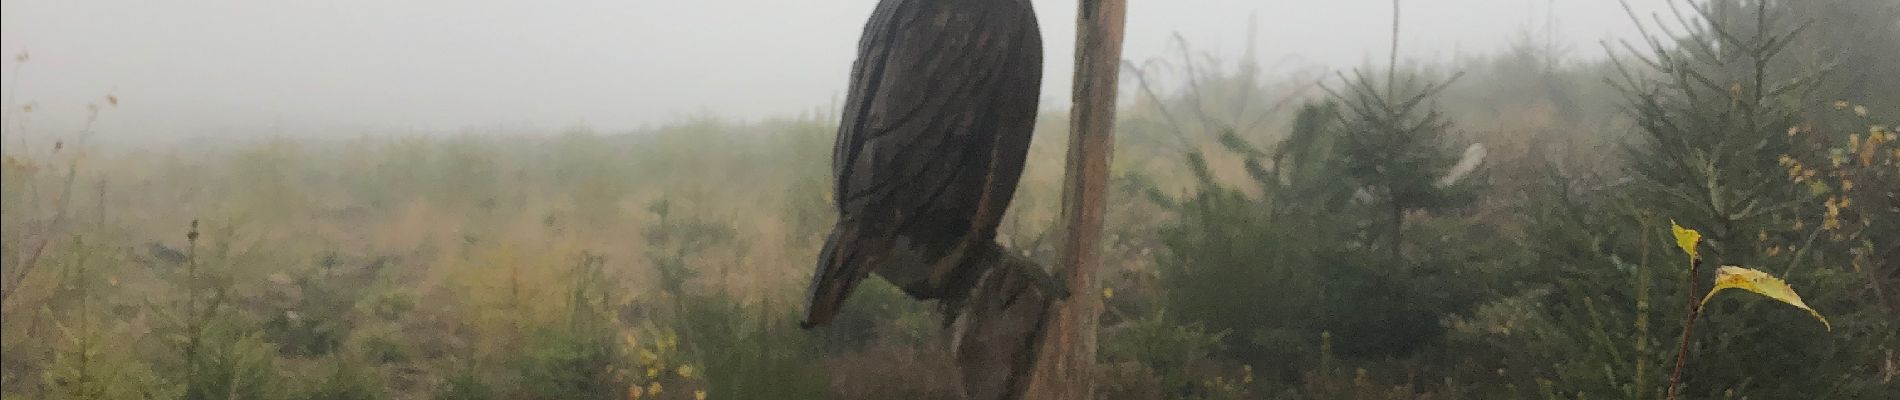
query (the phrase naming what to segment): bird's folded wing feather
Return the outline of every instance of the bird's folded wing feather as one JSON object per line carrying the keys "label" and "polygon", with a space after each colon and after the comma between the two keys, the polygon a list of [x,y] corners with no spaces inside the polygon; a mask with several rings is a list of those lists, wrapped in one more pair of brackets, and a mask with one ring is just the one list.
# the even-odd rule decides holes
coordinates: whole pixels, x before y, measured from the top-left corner
{"label": "bird's folded wing feather", "polygon": [[[993,127],[994,114],[985,110],[1001,75],[1008,40],[983,29],[985,13],[963,11],[941,4],[911,1],[890,1],[879,9],[865,34],[834,153],[835,196],[843,219],[872,218],[883,224],[902,225],[904,214],[926,206],[950,184],[957,168],[973,167],[962,161],[972,159],[971,151],[989,147],[971,137],[979,127]],[[857,215],[870,210],[894,212],[898,215]]]}

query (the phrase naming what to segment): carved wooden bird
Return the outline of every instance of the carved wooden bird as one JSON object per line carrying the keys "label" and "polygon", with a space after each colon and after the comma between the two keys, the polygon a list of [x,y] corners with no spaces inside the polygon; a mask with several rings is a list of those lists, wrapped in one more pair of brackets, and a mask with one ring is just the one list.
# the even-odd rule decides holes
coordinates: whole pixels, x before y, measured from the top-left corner
{"label": "carved wooden bird", "polygon": [[996,264],[1001,252],[993,238],[1019,181],[1035,122],[1041,82],[1042,42],[1029,0],[881,0],[863,31],[833,155],[836,206],[840,216],[820,255],[809,291],[804,327],[822,326],[832,320],[856,285],[874,271],[918,300],[955,299],[966,294],[982,271]]}

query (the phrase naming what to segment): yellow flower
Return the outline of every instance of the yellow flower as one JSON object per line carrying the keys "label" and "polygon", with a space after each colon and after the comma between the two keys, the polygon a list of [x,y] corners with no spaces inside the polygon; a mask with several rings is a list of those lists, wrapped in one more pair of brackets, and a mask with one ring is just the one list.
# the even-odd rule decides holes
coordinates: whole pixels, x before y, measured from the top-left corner
{"label": "yellow flower", "polygon": [[1865,145],[1858,149],[1860,166],[1871,166],[1877,149],[1884,140],[1884,135],[1876,132],[1870,134]]}
{"label": "yellow flower", "polygon": [[663,389],[662,385],[658,382],[653,382],[646,391],[657,397],[661,394]]}
{"label": "yellow flower", "polygon": [[704,400],[708,397],[706,391],[702,389],[703,390],[695,390],[694,394],[695,400]]}
{"label": "yellow flower", "polygon": [[639,357],[642,365],[648,365],[657,364],[659,360],[659,356],[652,351],[647,349],[641,349],[639,352]]}
{"label": "yellow flower", "polygon": [[676,372],[680,377],[690,379],[693,377],[694,369],[691,365],[682,365],[676,368]]}
{"label": "yellow flower", "polygon": [[1844,100],[1838,100],[1832,104],[1838,110],[1845,109],[1850,106],[1850,103]]}
{"label": "yellow flower", "polygon": [[627,390],[627,398],[630,400],[638,400],[643,395],[643,390],[640,386],[636,385],[630,385]]}
{"label": "yellow flower", "polygon": [[1829,231],[1838,230],[1841,226],[1839,219],[1840,211],[1839,205],[1833,201],[1829,201],[1825,205],[1827,209],[1822,228]]}
{"label": "yellow flower", "polygon": [[1114,298],[1114,289],[1111,287],[1103,287],[1103,298],[1106,300]]}
{"label": "yellow flower", "polygon": [[669,332],[661,338],[659,344],[662,351],[675,349],[678,343],[678,339],[676,335],[670,332]]}
{"label": "yellow flower", "polygon": [[1860,105],[1855,105],[1854,110],[1855,114],[1860,117],[1867,117],[1869,113],[1867,107]]}
{"label": "yellow flower", "polygon": [[655,378],[659,375],[660,369],[656,367],[647,367],[647,376],[650,378]]}

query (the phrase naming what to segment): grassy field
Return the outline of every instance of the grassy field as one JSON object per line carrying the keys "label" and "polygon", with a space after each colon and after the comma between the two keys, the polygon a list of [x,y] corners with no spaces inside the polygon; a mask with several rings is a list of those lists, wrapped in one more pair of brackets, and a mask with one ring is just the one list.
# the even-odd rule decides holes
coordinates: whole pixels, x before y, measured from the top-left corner
{"label": "grassy field", "polygon": [[[1364,121],[1334,115],[1346,89],[1331,71],[1295,71],[1269,76],[1248,60],[1227,63],[1212,56],[1131,64],[1118,126],[1107,225],[1098,398],[1200,399],[1659,398],[1679,352],[1692,356],[1683,378],[1686,398],[1890,398],[1900,389],[1900,223],[1900,148],[1889,126],[1900,114],[1900,79],[1849,91],[1830,79],[1795,95],[1750,97],[1669,86],[1670,70],[1626,73],[1610,61],[1566,59],[1528,42],[1494,55],[1401,69],[1401,76],[1437,80],[1465,74],[1427,102],[1449,124],[1435,142],[1398,149],[1452,162],[1481,152],[1480,166],[1428,202],[1414,201],[1368,177],[1387,170],[1353,152]],[[36,130],[15,106],[5,122],[0,218],[0,395],[10,399],[453,399],[956,398],[957,377],[943,351],[934,312],[877,280],[860,289],[834,328],[803,332],[794,323],[821,239],[832,223],[829,171],[835,112],[750,121],[699,117],[632,132],[473,133],[401,136],[252,137],[127,146],[135,132]],[[1833,323],[1831,331],[1780,303],[1724,294],[1709,306],[1691,336],[1683,333],[1689,281],[1708,287],[1714,264],[1691,276],[1667,234],[1671,219],[1705,231],[1712,262],[1753,265],[1785,278]],[[1045,109],[1023,182],[999,238],[1005,246],[1046,262],[1051,257],[1066,115]],[[111,118],[115,97],[96,106],[96,118]],[[1756,114],[1788,117],[1757,124]]]}

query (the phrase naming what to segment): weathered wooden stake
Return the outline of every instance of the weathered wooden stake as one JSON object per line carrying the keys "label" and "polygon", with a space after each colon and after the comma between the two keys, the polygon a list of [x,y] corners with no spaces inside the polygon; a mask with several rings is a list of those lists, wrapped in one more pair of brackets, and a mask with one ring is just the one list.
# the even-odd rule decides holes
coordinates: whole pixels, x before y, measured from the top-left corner
{"label": "weathered wooden stake", "polygon": [[1092,398],[1092,379],[1096,350],[1096,333],[1102,302],[1096,271],[1100,263],[1105,191],[1113,147],[1112,139],[1126,4],[1124,0],[1079,0],[1071,120],[1062,205],[1064,240],[1059,251],[1058,273],[1072,295],[1059,302],[1051,318],[1027,398],[1039,400],[1080,400]]}

